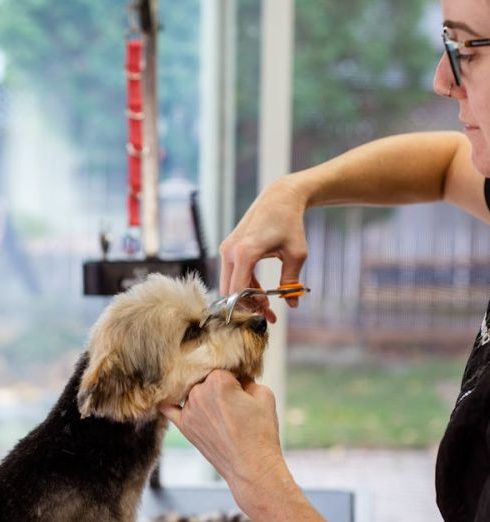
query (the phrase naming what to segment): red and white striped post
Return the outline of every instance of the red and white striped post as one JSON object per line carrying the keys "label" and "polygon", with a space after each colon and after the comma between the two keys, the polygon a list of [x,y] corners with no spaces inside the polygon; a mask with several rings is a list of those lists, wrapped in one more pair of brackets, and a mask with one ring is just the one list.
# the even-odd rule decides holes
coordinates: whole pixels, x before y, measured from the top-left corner
{"label": "red and white striped post", "polygon": [[143,43],[141,39],[129,39],[126,45],[126,62],[127,96],[128,140],[127,148],[128,156],[128,194],[127,198],[128,228],[141,226],[140,211],[140,203],[142,184],[143,128],[143,122],[144,114],[143,110],[142,79],[143,64],[142,59]]}

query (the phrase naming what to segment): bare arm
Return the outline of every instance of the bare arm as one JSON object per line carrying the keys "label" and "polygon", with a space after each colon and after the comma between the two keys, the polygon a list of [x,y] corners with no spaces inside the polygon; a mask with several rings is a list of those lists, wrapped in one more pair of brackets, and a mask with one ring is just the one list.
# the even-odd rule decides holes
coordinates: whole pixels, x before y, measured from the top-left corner
{"label": "bare arm", "polygon": [[[303,224],[304,213],[307,208],[324,205],[393,205],[443,200],[456,205],[484,221],[490,222],[490,213],[486,207],[483,190],[484,177],[472,166],[470,145],[464,134],[453,132],[432,132],[407,134],[383,138],[351,150],[318,166],[277,179],[260,194],[235,229],[221,245],[221,270],[220,291],[224,295],[248,286],[258,286],[253,273],[256,262],[265,257],[278,257],[282,262],[281,283],[296,281],[307,254],[307,248]],[[268,319],[274,319],[272,311],[265,309]],[[296,305],[294,300],[288,304]]]}
{"label": "bare arm", "polygon": [[455,132],[431,132],[399,135],[385,138],[360,146],[318,166],[292,175],[290,180],[306,198],[306,206],[350,204],[383,205],[393,205],[444,200],[461,207],[478,217],[488,221],[490,216],[483,197],[483,176],[476,171],[471,162],[471,146],[463,134]]}
{"label": "bare arm", "polygon": [[245,513],[250,517],[253,522],[326,522],[326,519],[319,514],[309,502],[292,478],[283,460],[274,472],[264,476],[262,480],[252,484],[234,487],[235,491],[241,490],[242,501],[240,505]]}

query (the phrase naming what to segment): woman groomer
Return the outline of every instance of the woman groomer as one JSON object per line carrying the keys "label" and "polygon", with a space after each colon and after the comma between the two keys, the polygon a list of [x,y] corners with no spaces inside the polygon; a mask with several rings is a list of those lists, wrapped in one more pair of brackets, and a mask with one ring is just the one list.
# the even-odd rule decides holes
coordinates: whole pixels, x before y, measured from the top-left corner
{"label": "woman groomer", "polygon": [[[434,86],[436,93],[457,102],[464,134],[448,132],[399,135],[376,141],[352,150],[319,166],[280,178],[262,192],[221,247],[222,265],[220,290],[223,295],[259,284],[254,275],[255,264],[264,257],[278,257],[282,262],[281,283],[298,281],[300,270],[308,252],[302,219],[306,209],[322,205],[354,204],[367,205],[391,205],[445,200],[489,223],[490,167],[490,0],[442,0],[444,53],[435,71]],[[205,381],[192,389],[184,407],[166,408],[163,412],[201,451],[227,481],[240,507],[254,522],[319,521],[323,519],[306,500],[287,468],[280,447],[273,395],[268,388],[252,383],[243,389],[231,374],[225,371],[213,371]],[[437,501],[445,522],[489,522],[490,518],[490,342],[489,319],[485,316],[464,374],[461,391],[439,449],[436,473]],[[276,319],[269,307],[263,311],[271,322]],[[294,307],[298,303],[292,298],[288,303]]]}

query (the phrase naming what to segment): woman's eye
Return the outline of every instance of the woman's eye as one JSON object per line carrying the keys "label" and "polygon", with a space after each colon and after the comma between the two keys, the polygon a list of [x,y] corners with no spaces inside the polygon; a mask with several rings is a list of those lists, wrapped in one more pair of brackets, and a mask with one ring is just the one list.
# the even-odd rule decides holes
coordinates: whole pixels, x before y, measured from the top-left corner
{"label": "woman's eye", "polygon": [[188,327],[185,332],[183,337],[182,342],[185,342],[193,340],[197,338],[202,334],[203,330],[199,325],[198,323],[193,323],[188,326]]}
{"label": "woman's eye", "polygon": [[470,62],[474,55],[475,54],[465,54],[459,53],[459,58],[461,61]]}

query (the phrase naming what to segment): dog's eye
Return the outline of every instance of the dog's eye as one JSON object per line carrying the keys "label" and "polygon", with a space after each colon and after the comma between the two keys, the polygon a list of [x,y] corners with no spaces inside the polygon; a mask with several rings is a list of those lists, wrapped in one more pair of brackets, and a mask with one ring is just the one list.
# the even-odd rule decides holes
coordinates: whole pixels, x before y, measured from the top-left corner
{"label": "dog's eye", "polygon": [[186,330],[183,337],[182,342],[182,343],[185,342],[193,340],[197,338],[202,334],[203,330],[199,325],[199,323],[191,323]]}

